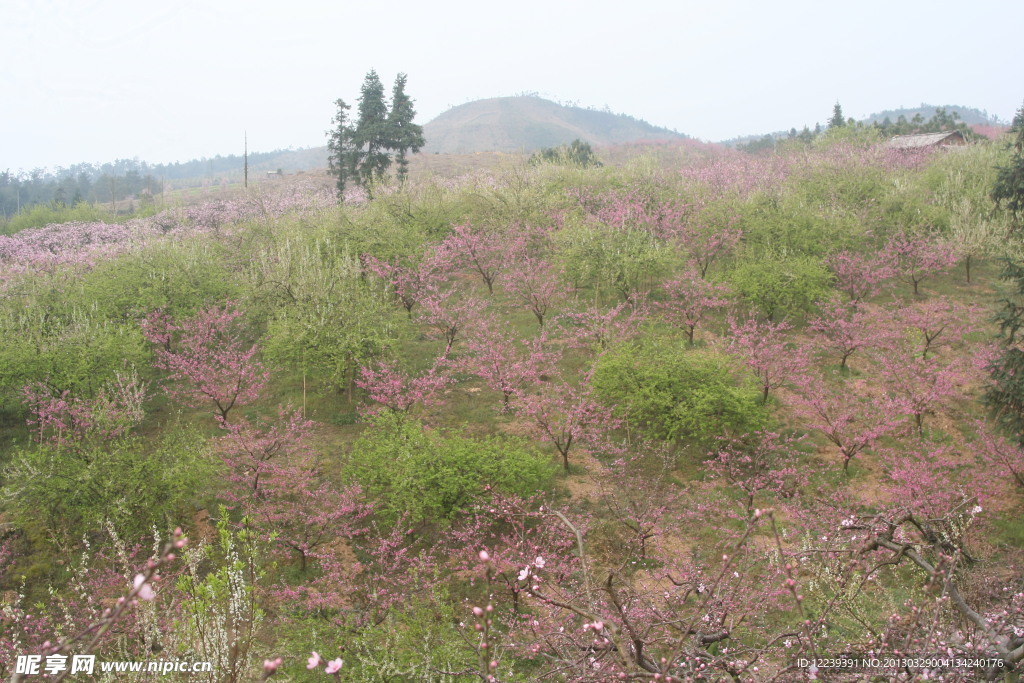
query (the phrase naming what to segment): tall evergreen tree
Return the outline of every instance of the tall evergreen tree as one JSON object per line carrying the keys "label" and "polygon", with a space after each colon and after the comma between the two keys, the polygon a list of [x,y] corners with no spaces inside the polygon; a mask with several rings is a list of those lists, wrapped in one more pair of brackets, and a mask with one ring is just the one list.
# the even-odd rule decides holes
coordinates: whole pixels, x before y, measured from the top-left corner
{"label": "tall evergreen tree", "polygon": [[[1001,307],[995,316],[1000,328],[1002,354],[989,368],[991,383],[983,399],[992,410],[996,419],[1005,430],[1024,445],[1024,346],[1020,343],[1024,332],[1024,265],[1007,260],[1001,277],[1012,284],[1013,292],[1000,301]],[[1000,168],[992,192],[993,201],[1008,211],[1015,227],[1019,227],[1024,209],[1024,105],[1015,116],[1012,130],[1015,134],[1013,154],[1009,164]]]}
{"label": "tall evergreen tree", "polygon": [[329,155],[329,171],[336,179],[336,188],[339,201],[343,201],[348,179],[354,179],[358,182],[356,171],[358,163],[358,152],[354,143],[354,130],[349,121],[347,112],[351,107],[341,99],[336,100],[337,112],[332,121],[333,128],[327,132]]}
{"label": "tall evergreen tree", "polygon": [[828,123],[828,128],[840,127],[846,125],[841,106],[838,101],[834,106],[833,114]]}
{"label": "tall evergreen tree", "polygon": [[1001,307],[995,316],[1000,328],[1001,355],[988,367],[991,382],[984,395],[984,403],[989,406],[996,421],[1011,436],[1024,446],[1024,351],[1021,347],[1019,337],[1024,318],[1024,267],[1008,259],[1002,273],[1002,278],[1012,283],[1014,291],[1000,301]]}
{"label": "tall evergreen tree", "polygon": [[358,105],[357,118],[353,140],[355,146],[359,154],[359,162],[356,167],[356,177],[359,184],[365,187],[382,178],[391,164],[389,152],[388,108],[385,99],[384,88],[375,70],[371,70],[365,77]]}
{"label": "tall evergreen tree", "polygon": [[1015,115],[1011,129],[1016,134],[1011,144],[1013,148],[1013,154],[1009,164],[999,168],[996,182],[991,195],[997,206],[1003,207],[1009,212],[1014,228],[1019,228],[1024,218],[1024,106],[1022,106]]}
{"label": "tall evergreen tree", "polygon": [[400,183],[405,181],[408,171],[407,152],[417,153],[425,143],[422,127],[413,123],[415,112],[412,101],[405,92],[405,88],[407,77],[405,73],[399,73],[396,78],[392,94],[391,108],[387,121],[389,142],[388,146],[396,152],[397,175]]}
{"label": "tall evergreen tree", "polygon": [[425,143],[422,127],[414,123],[415,111],[412,101],[405,92],[406,75],[401,73],[397,75],[392,95],[392,105],[389,109],[381,82],[374,69],[366,74],[362,87],[355,120],[351,120],[346,112],[351,108],[342,100],[335,101],[339,111],[332,120],[332,129],[328,131],[330,173],[336,177],[338,196],[342,198],[349,181],[371,190],[373,183],[383,179],[392,162],[392,152],[397,162],[399,182],[404,182],[408,173],[408,154],[418,152]]}

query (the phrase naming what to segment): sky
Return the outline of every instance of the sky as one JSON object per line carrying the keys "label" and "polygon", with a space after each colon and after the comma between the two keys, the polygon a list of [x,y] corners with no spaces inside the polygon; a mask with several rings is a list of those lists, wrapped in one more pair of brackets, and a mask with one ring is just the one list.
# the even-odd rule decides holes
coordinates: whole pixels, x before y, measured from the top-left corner
{"label": "sky", "polygon": [[324,145],[338,97],[354,105],[365,74],[375,68],[389,91],[397,72],[405,72],[421,125],[453,106],[483,98],[533,93],[553,100],[622,113],[708,141],[825,123],[838,100],[847,116],[861,118],[878,111],[923,103],[971,105],[1009,121],[1024,101],[1024,1],[996,0],[980,5],[934,0],[831,2],[795,0],[649,1],[520,0],[506,4],[461,0],[367,2],[287,0],[172,0],[168,2],[70,0],[0,0],[0,170],[16,171],[136,158],[155,164],[242,152],[246,134],[250,152]]}

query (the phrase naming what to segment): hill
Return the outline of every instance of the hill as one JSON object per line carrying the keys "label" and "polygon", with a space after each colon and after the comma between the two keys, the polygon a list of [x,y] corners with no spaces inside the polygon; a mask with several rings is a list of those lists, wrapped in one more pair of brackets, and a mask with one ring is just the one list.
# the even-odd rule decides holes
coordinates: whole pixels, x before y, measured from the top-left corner
{"label": "hill", "polygon": [[669,140],[686,138],[682,134],[652,125],[630,116],[603,111],[563,105],[534,96],[516,96],[479,100],[455,107],[443,113],[424,126],[427,153],[472,153],[486,151],[529,151],[563,144],[579,139],[595,145],[606,145],[646,140]]}
{"label": "hill", "polygon": [[910,108],[901,108],[874,113],[861,121],[865,123],[882,123],[886,118],[895,123],[901,115],[910,122],[917,114],[924,120],[930,120],[940,108],[951,115],[956,112],[959,119],[968,125],[988,125],[1001,123],[998,117],[990,114],[985,110],[959,105],[934,105],[923,103],[918,107]]}

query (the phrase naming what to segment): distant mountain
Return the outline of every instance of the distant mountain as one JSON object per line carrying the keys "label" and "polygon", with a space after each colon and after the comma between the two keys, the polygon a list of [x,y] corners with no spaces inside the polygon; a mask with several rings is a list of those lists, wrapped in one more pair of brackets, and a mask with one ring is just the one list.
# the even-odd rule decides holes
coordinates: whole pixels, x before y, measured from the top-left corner
{"label": "distant mountain", "polygon": [[647,140],[662,140],[685,139],[685,135],[652,125],[630,116],[603,111],[563,105],[534,96],[515,96],[480,100],[454,107],[424,125],[425,147],[423,152],[456,154],[489,151],[529,151],[565,144],[577,139],[596,145],[605,145]]}
{"label": "distant mountain", "polygon": [[925,120],[931,119],[938,109],[944,109],[946,113],[951,115],[955,112],[961,121],[969,125],[979,124],[984,125],[997,125],[1002,123],[997,116],[991,115],[985,110],[959,105],[933,105],[922,103],[919,107],[911,108],[902,108],[875,113],[861,120],[866,123],[881,123],[888,117],[894,124],[902,114],[909,122],[915,115],[919,115]]}

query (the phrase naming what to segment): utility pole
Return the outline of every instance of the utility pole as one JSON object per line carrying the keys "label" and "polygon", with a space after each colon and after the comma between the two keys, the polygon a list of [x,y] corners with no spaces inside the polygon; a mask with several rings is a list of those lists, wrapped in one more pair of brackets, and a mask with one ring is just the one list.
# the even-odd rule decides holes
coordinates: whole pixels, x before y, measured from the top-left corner
{"label": "utility pole", "polygon": [[247,148],[247,131],[245,131],[244,136],[244,187],[247,188],[248,186],[248,171]]}

